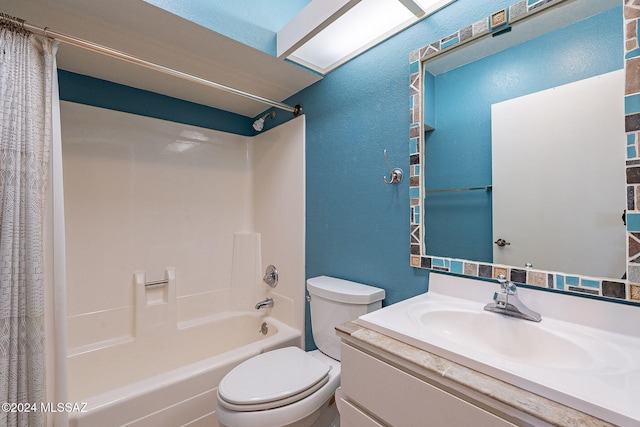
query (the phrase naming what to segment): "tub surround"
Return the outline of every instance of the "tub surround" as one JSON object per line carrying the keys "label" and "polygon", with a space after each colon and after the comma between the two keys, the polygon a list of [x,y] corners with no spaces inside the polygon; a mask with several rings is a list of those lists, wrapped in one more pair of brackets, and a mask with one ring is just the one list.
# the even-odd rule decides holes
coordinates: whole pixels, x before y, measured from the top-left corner
{"label": "tub surround", "polygon": [[171,268],[175,277],[175,290],[167,304],[175,306],[172,328],[177,328],[176,322],[191,321],[229,308],[234,232],[251,229],[251,182],[248,138],[75,103],[61,102],[66,231],[68,344],[69,351],[106,341],[135,337],[138,317],[135,304],[135,272],[144,271],[144,281],[157,281],[165,278],[165,270]]}
{"label": "tub surround", "polygon": [[[256,302],[270,296],[277,300],[269,314],[299,330],[304,328],[304,307],[298,304],[304,297],[304,116],[253,137],[248,137],[62,101],[66,232],[68,308],[68,350],[74,354],[139,338],[149,331],[150,326],[164,323],[168,332],[181,326],[206,322],[210,317],[232,310],[253,311]],[[281,273],[280,284],[273,291],[261,281],[267,264],[275,264]],[[170,279],[166,285],[144,287],[144,283]],[[280,209],[272,209],[276,201]]]}

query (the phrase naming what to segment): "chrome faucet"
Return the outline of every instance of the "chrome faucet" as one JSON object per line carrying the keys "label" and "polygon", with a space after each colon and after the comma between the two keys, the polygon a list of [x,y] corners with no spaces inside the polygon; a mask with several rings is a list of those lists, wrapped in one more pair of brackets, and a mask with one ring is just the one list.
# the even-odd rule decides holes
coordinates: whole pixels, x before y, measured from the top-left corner
{"label": "chrome faucet", "polygon": [[268,308],[272,308],[274,305],[274,301],[272,298],[268,298],[264,300],[259,302],[255,305],[255,309]]}
{"label": "chrome faucet", "polygon": [[485,310],[503,314],[518,318],[537,322],[541,322],[541,315],[525,306],[519,299],[517,295],[517,288],[515,284],[507,280],[504,275],[499,275],[498,278],[501,288],[501,292],[495,292],[493,298],[494,302],[487,304],[484,308]]}

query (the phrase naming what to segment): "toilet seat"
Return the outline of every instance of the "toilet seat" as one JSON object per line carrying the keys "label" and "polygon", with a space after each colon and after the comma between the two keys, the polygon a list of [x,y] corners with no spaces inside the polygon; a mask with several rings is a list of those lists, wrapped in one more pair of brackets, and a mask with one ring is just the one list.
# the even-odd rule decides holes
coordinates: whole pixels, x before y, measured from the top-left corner
{"label": "toilet seat", "polygon": [[322,380],[311,387],[303,391],[302,393],[293,395],[287,398],[256,404],[233,404],[221,398],[220,401],[221,406],[234,411],[241,412],[261,411],[264,410],[272,409],[288,405],[299,401],[314,393],[325,385],[329,379],[328,375],[322,379]]}
{"label": "toilet seat", "polygon": [[291,404],[296,402],[314,393],[325,385],[329,379],[329,372],[332,367],[296,347],[287,347],[281,349],[270,351],[254,357],[240,364],[227,374],[219,384],[218,393],[220,405],[230,410],[243,412],[267,410]]}

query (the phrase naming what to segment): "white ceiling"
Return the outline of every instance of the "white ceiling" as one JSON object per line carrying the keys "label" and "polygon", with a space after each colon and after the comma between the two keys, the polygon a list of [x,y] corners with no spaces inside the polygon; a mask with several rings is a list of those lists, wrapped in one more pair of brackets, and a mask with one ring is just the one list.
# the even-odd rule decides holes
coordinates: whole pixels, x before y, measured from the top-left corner
{"label": "white ceiling", "polygon": [[[107,46],[158,64],[233,88],[276,101],[282,101],[321,79],[321,77],[294,65],[283,61],[186,20],[140,0],[2,0],[0,11],[25,20],[30,24]],[[194,83],[61,43],[57,57],[59,68],[78,73],[186,100],[250,117],[255,117],[267,109],[268,105]]]}

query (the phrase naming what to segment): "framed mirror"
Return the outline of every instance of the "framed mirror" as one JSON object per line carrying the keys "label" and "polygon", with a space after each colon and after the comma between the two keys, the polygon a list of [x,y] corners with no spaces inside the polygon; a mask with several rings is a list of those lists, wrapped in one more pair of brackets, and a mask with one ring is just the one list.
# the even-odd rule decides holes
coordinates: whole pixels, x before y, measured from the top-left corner
{"label": "framed mirror", "polygon": [[[640,286],[634,263],[640,251],[636,221],[634,173],[638,161],[634,95],[640,91],[640,83],[630,74],[629,61],[635,61],[637,45],[636,25],[624,25],[620,0],[587,1],[581,0],[523,1],[495,13],[411,54],[410,198],[411,202],[411,266],[485,278],[496,278],[500,273],[518,283],[628,302],[640,302]],[[633,24],[639,16],[624,16]],[[517,252],[516,258],[504,257]]]}

